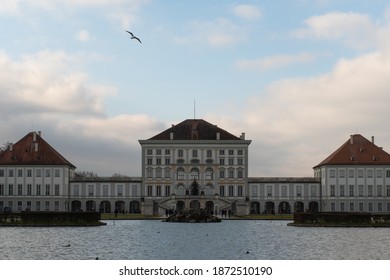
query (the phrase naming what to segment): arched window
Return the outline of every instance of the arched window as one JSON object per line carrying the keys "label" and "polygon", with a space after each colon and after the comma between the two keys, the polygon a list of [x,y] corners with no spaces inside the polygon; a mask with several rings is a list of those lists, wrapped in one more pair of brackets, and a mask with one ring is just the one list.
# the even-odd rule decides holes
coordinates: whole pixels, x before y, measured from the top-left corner
{"label": "arched window", "polygon": [[198,168],[192,168],[190,173],[191,175],[191,179],[197,179],[195,180],[199,179],[199,173],[200,173]]}
{"label": "arched window", "polygon": [[185,178],[185,173],[183,168],[178,168],[177,171],[177,179],[180,180],[184,180]]}
{"label": "arched window", "polygon": [[213,180],[213,169],[211,168],[207,168],[205,174],[205,179],[208,180]]}
{"label": "arched window", "polygon": [[185,188],[183,184],[179,184],[178,186],[177,184],[176,190],[176,194],[179,196],[184,196],[185,194]]}

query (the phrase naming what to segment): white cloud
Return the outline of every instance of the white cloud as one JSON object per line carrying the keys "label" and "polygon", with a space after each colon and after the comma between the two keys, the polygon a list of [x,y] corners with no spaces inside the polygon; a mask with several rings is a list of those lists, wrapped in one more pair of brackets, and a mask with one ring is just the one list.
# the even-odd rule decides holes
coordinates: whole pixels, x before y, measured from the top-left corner
{"label": "white cloud", "polygon": [[19,60],[13,60],[6,54],[0,51],[0,94],[4,103],[8,105],[3,109],[10,114],[17,114],[29,112],[55,112],[63,114],[88,114],[99,115],[103,114],[102,97],[108,94],[113,94],[114,88],[95,84],[88,83],[88,76],[84,73],[70,68],[78,61],[78,58],[61,51],[53,52],[47,51],[43,51],[35,54],[22,56]]}
{"label": "white cloud", "polygon": [[3,14],[17,14],[19,9],[18,10],[19,4],[19,0],[4,0],[1,2],[0,9],[0,15]]}
{"label": "white cloud", "polygon": [[301,38],[310,38],[326,40],[340,40],[350,47],[357,49],[364,49],[370,47],[377,47],[384,44],[388,45],[390,40],[389,36],[386,36],[390,31],[389,19],[385,13],[384,22],[373,22],[368,15],[350,12],[348,13],[334,12],[322,15],[310,17],[304,21],[305,28],[298,29],[292,32],[292,35]]}
{"label": "white cloud", "polygon": [[315,55],[307,53],[302,53],[293,55],[291,54],[276,55],[263,58],[255,59],[241,59],[236,62],[236,66],[240,69],[256,70],[265,71],[272,69],[284,67],[294,64],[301,63],[307,63],[311,62],[315,59]]}
{"label": "white cloud", "polygon": [[281,80],[270,85],[266,91],[251,98],[242,113],[243,117],[241,121],[221,118],[215,118],[219,126],[234,132],[238,127],[253,141],[250,147],[250,175],[255,176],[312,176],[312,168],[349,139],[349,135],[357,132],[369,139],[372,134],[376,136],[378,145],[384,146],[385,151],[390,152],[390,132],[386,129],[389,116],[388,104],[390,104],[390,85],[388,81],[390,70],[390,57],[388,53],[375,52],[352,59],[340,59],[330,73],[319,76],[297,79],[291,79]]}
{"label": "white cloud", "polygon": [[250,20],[256,20],[260,18],[261,18],[262,14],[260,8],[254,5],[241,4],[233,7],[233,13],[237,16]]}

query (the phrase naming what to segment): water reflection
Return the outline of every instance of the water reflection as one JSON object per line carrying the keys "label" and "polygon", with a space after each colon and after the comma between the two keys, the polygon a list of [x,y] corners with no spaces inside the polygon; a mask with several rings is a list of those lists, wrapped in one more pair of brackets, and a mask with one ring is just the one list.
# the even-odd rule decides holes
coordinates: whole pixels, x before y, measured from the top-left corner
{"label": "water reflection", "polygon": [[0,259],[10,259],[14,260],[27,259],[96,259],[94,258],[115,260],[123,259],[273,259],[389,259],[390,255],[388,245],[390,228],[310,228],[288,227],[286,221],[225,221],[221,223],[203,224],[164,223],[159,221],[109,221],[106,227],[79,228],[63,228],[59,227],[49,228],[0,228]]}

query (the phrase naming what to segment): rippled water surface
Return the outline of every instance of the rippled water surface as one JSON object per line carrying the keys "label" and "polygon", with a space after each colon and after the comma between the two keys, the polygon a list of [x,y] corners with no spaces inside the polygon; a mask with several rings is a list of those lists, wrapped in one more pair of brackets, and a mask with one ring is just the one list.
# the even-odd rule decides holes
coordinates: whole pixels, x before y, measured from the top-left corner
{"label": "rippled water surface", "polygon": [[309,259],[390,259],[390,228],[304,228],[287,226],[288,221],[226,221],[214,224],[196,224],[164,223],[160,221],[108,221],[107,226],[97,227],[87,227],[19,228],[0,228],[0,259],[20,260],[25,259],[39,259],[44,260],[59,259],[63,260],[72,259],[109,259],[113,260],[126,259],[161,259],[165,260],[180,259],[188,260],[193,259],[203,260],[212,259],[274,259],[278,260]]}

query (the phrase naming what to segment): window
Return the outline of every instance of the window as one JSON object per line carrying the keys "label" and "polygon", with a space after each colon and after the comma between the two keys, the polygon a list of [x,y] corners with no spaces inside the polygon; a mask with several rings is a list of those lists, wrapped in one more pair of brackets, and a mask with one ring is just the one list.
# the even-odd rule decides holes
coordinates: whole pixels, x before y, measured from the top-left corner
{"label": "window", "polygon": [[230,150],[228,151],[229,155],[234,155],[234,150]]}
{"label": "window", "polygon": [[14,174],[13,169],[10,169],[8,173],[8,177],[14,177]]}
{"label": "window", "polygon": [[242,158],[238,158],[237,161],[238,166],[239,165],[243,165],[243,159]]}
{"label": "window", "polygon": [[55,173],[55,177],[60,177],[60,169],[55,169],[54,171]]}
{"label": "window", "polygon": [[23,177],[23,170],[22,169],[18,169],[17,172],[17,176],[19,177]]}
{"label": "window", "polygon": [[364,211],[364,203],[360,202],[359,205],[359,211],[362,211],[360,212]]}
{"label": "window", "polygon": [[178,150],[178,157],[183,157],[183,150],[179,149],[181,150]]}
{"label": "window", "polygon": [[170,150],[168,149],[165,150],[165,155],[170,155]]}
{"label": "window", "polygon": [[287,186],[283,185],[281,188],[281,196],[283,197],[287,197]]}
{"label": "window", "polygon": [[239,155],[243,155],[243,150],[239,149],[241,150],[237,150],[237,154]]}
{"label": "window", "polygon": [[237,177],[239,178],[243,178],[243,170],[238,170],[237,173]]}
{"label": "window", "polygon": [[377,187],[377,196],[380,197],[382,196],[382,187],[383,186],[379,185]]}
{"label": "window", "polygon": [[50,201],[45,201],[45,211],[49,211],[50,209]]}
{"label": "window", "polygon": [[168,185],[166,186],[165,187],[165,196],[170,196],[171,192],[170,186]]}
{"label": "window", "polygon": [[296,195],[297,197],[301,197],[302,195],[302,186],[297,186],[296,189]]}
{"label": "window", "polygon": [[22,195],[23,189],[23,188],[22,184],[18,184],[18,195]]}
{"label": "window", "polygon": [[93,196],[94,194],[94,185],[88,185],[88,196]]}
{"label": "window", "polygon": [[343,212],[345,211],[345,206],[344,202],[341,202],[340,205],[340,211]]}
{"label": "window", "polygon": [[75,196],[79,196],[79,186],[78,185],[74,185],[73,188],[73,195]]}
{"label": "window", "polygon": [[29,184],[27,186],[27,195],[30,196],[32,195],[32,186],[33,185]]}
{"label": "window", "polygon": [[225,155],[225,150],[219,150],[219,155]]}
{"label": "window", "polygon": [[386,196],[389,197],[390,197],[390,187],[388,184],[386,187]]}
{"label": "window", "polygon": [[108,185],[103,185],[103,196],[108,196],[109,194],[109,190]]}
{"label": "window", "polygon": [[162,153],[161,149],[157,149],[156,151],[156,155],[161,155]]}
{"label": "window", "polygon": [[220,161],[220,165],[225,165],[225,159],[224,158],[220,158],[219,161]]}
{"label": "window", "polygon": [[185,178],[185,173],[183,168],[178,168],[177,171],[177,179],[180,180],[184,180]]}
{"label": "window", "polygon": [[2,169],[0,169],[0,177],[4,177],[4,170]]}
{"label": "window", "polygon": [[198,158],[198,151],[196,150],[192,150],[192,157],[196,158],[197,156]]}
{"label": "window", "polygon": [[2,184],[0,184],[0,195],[4,195],[4,185]]}
{"label": "window", "polygon": [[331,169],[333,170],[330,170],[330,177],[333,178],[335,177],[335,170]]}
{"label": "window", "polygon": [[373,211],[373,204],[374,203],[370,202],[368,204],[368,211],[371,212]]}
{"label": "window", "polygon": [[220,170],[219,173],[220,177],[219,175],[220,178],[225,178],[225,170]]}
{"label": "window", "polygon": [[212,180],[213,178],[213,172],[212,168],[207,168],[205,174],[205,179],[208,180]]}
{"label": "window", "polygon": [[133,197],[137,196],[138,192],[138,186],[137,185],[133,185],[131,186],[132,190],[131,188],[131,194]]}
{"label": "window", "polygon": [[358,196],[364,196],[364,186],[363,185],[359,185],[358,188]]}
{"label": "window", "polygon": [[372,185],[368,185],[367,191],[367,195],[369,196],[373,196],[373,186]]}
{"label": "window", "polygon": [[36,201],[36,211],[40,211],[41,210],[40,207],[41,209],[41,205],[40,201]]}
{"label": "window", "polygon": [[156,168],[156,178],[161,178],[162,176],[162,168],[158,167],[160,168]]}
{"label": "window", "polygon": [[153,169],[151,168],[147,168],[147,172],[146,170],[147,175],[146,173],[147,178],[152,178],[153,176]]}
{"label": "window", "polygon": [[225,196],[225,186],[220,186],[220,196]]}
{"label": "window", "polygon": [[36,186],[36,195],[39,195],[37,196],[41,195],[41,186],[42,185],[38,184]]}
{"label": "window", "polygon": [[317,191],[315,190],[317,190],[316,186],[312,185],[311,188],[311,196],[313,197],[317,195]]}
{"label": "window", "polygon": [[382,212],[382,204],[380,201],[378,204],[378,212]]}
{"label": "window", "polygon": [[345,186],[344,185],[340,185],[340,196],[344,196],[345,194]]}
{"label": "window", "polygon": [[36,177],[42,177],[42,170],[40,169],[36,169]]}
{"label": "window", "polygon": [[229,196],[231,197],[234,196],[234,186],[230,185],[229,187],[229,191],[228,189],[229,192]]}
{"label": "window", "polygon": [[367,176],[368,178],[372,178],[373,176],[373,171],[371,170],[367,170]]}
{"label": "window", "polygon": [[156,196],[161,196],[161,185],[157,185],[156,188]]}
{"label": "window", "polygon": [[46,196],[50,195],[50,185],[47,184],[45,187],[45,195],[48,195]]}
{"label": "window", "polygon": [[165,168],[165,178],[171,178],[171,169],[169,168]]}
{"label": "window", "polygon": [[151,158],[147,158],[147,165],[152,165],[153,163],[153,159]]}
{"label": "window", "polygon": [[349,196],[354,196],[354,187],[355,186],[351,185],[349,187]]}
{"label": "window", "polygon": [[157,158],[156,161],[156,165],[161,165],[162,160],[160,159],[162,158]]}
{"label": "window", "polygon": [[354,170],[348,170],[348,177],[350,178],[354,178]]}
{"label": "window", "polygon": [[55,184],[55,195],[58,196],[60,195],[60,185],[59,184]]}
{"label": "window", "polygon": [[272,186],[267,186],[267,197],[272,197]]}
{"label": "window", "polygon": [[59,211],[59,201],[55,201],[54,204],[54,211]]}
{"label": "window", "polygon": [[27,171],[27,177],[32,177],[32,171],[33,170],[29,169]]}
{"label": "window", "polygon": [[153,186],[149,185],[147,187],[147,196],[152,196],[153,194]]}
{"label": "window", "polygon": [[383,174],[382,170],[377,170],[376,174],[377,172],[377,178],[382,178]]}
{"label": "window", "polygon": [[[390,178],[390,170],[386,170],[386,178]],[[1,175],[0,174],[0,176],[1,176]]]}
{"label": "window", "polygon": [[335,185],[331,185],[330,188],[330,196],[334,197],[335,195]]}
{"label": "window", "polygon": [[117,188],[117,195],[118,197],[122,197],[123,195],[123,185],[118,185]]}
{"label": "window", "polygon": [[359,169],[358,172],[358,178],[363,178],[364,176],[364,171],[361,169]]}
{"label": "window", "polygon": [[336,211],[336,206],[334,202],[332,202],[331,205],[331,211],[334,212]]}
{"label": "window", "polygon": [[352,201],[350,204],[350,210],[351,212],[355,211],[354,208],[354,204]]}
{"label": "window", "polygon": [[18,211],[22,211],[22,201],[18,201],[17,204],[17,209]]}
{"label": "window", "polygon": [[147,149],[147,155],[152,155],[153,154],[152,149]]}
{"label": "window", "polygon": [[229,164],[230,166],[234,165],[234,158],[229,158]]}
{"label": "window", "polygon": [[170,158],[165,158],[165,165],[170,165]]}
{"label": "window", "polygon": [[50,177],[51,176],[50,173],[51,175],[50,169],[45,169],[45,177]]}
{"label": "window", "polygon": [[238,186],[237,191],[237,195],[240,197],[244,196],[243,195],[243,187],[242,186]]}
{"label": "window", "polygon": [[345,178],[345,170],[339,170],[339,174],[340,178]]}
{"label": "window", "polygon": [[13,195],[13,186],[11,183],[9,186],[9,190],[8,194],[11,195]]}
{"label": "window", "polygon": [[230,178],[234,178],[234,170],[233,169],[229,169],[228,172],[228,177]]}
{"label": "window", "polygon": [[206,154],[208,158],[212,157],[212,150],[207,150]]}

